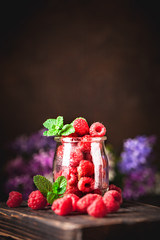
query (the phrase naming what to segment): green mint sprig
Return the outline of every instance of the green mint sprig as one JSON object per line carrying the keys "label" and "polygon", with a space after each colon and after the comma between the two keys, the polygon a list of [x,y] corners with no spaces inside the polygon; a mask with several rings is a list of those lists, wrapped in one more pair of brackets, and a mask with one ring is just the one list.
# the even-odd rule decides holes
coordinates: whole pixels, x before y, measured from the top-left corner
{"label": "green mint sprig", "polygon": [[61,116],[59,116],[55,119],[50,119],[46,120],[43,124],[44,127],[48,129],[48,130],[43,133],[44,136],[65,136],[70,135],[70,134],[75,132],[75,130],[72,124],[68,124],[64,125],[63,117]]}
{"label": "green mint sprig", "polygon": [[66,190],[67,183],[67,179],[63,176],[58,177],[54,183],[52,183],[47,179],[43,176],[39,175],[37,175],[33,177],[33,179],[34,183],[40,192],[47,198],[47,202],[50,204],[52,204],[54,200],[58,199],[59,198],[63,197],[64,194]]}

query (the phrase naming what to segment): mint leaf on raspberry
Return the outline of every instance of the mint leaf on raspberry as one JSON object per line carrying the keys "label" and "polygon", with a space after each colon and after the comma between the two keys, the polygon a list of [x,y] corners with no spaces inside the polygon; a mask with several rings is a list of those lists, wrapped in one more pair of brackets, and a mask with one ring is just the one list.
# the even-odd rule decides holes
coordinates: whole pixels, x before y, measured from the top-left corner
{"label": "mint leaf on raspberry", "polygon": [[71,125],[73,124],[66,124],[66,126],[65,124],[59,133],[59,135],[66,136],[67,136],[75,132],[75,130],[73,126]]}
{"label": "mint leaf on raspberry", "polygon": [[47,195],[47,202],[50,204],[52,204],[54,200],[56,200],[58,198],[57,195],[52,192],[48,192]]}
{"label": "mint leaf on raspberry", "polygon": [[47,132],[47,136],[56,136],[58,133],[58,129],[52,128],[54,129],[49,129]]}
{"label": "mint leaf on raspberry", "polygon": [[48,129],[50,129],[54,126],[56,125],[56,119],[49,119],[47,120],[43,123],[43,126]]}
{"label": "mint leaf on raspberry", "polygon": [[43,176],[39,175],[37,175],[33,177],[33,179],[34,183],[40,192],[46,197],[47,197],[48,192],[52,192],[52,183],[47,179]]}

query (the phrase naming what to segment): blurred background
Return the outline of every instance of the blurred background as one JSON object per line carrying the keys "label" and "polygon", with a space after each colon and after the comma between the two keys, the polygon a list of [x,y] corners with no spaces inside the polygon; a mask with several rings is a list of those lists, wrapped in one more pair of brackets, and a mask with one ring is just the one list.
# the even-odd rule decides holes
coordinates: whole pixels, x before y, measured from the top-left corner
{"label": "blurred background", "polygon": [[160,85],[160,22],[158,1],[109,1],[87,0],[71,1],[67,0],[39,1],[23,0],[25,1],[5,1],[1,2],[0,41],[0,107],[1,111],[0,120],[0,150],[1,186],[5,180],[4,167],[7,160],[4,150],[7,144],[11,142],[20,135],[29,135],[40,130],[44,121],[48,118],[55,118],[59,115],[63,115],[66,123],[70,123],[75,117],[84,116],[90,124],[95,121],[101,121],[107,128],[108,143],[112,144],[118,153],[122,150],[123,141],[128,138],[133,138],[139,135],[157,135],[156,147],[157,163],[159,168],[159,161],[160,149],[158,149],[160,133],[159,89]]}

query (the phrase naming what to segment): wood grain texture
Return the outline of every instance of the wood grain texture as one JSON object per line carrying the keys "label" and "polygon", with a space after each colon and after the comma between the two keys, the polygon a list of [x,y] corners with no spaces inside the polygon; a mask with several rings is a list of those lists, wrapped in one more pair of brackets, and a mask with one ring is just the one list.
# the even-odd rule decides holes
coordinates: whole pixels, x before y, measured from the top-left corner
{"label": "wood grain texture", "polygon": [[32,239],[38,240],[42,239],[67,240],[93,240],[98,239],[102,240],[109,239],[116,239],[120,237],[126,239],[140,239],[144,238],[144,235],[149,237],[159,232],[160,226],[160,208],[151,205],[131,202],[125,202],[122,206],[118,212],[110,214],[104,218],[93,218],[87,215],[81,215],[76,213],[69,216],[62,217],[54,214],[52,210],[48,207],[47,209],[35,211],[28,208],[25,203],[21,207],[12,209],[9,208],[3,203],[0,204],[0,236],[12,237],[14,239],[23,239],[27,240]]}

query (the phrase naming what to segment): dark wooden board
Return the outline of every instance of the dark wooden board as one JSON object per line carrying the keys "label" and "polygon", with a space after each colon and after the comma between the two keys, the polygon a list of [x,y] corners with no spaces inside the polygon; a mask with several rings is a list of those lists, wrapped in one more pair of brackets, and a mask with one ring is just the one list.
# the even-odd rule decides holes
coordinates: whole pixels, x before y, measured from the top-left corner
{"label": "dark wooden board", "polygon": [[94,240],[123,239],[144,239],[144,236],[152,237],[159,233],[160,229],[160,208],[152,205],[133,202],[124,202],[118,212],[109,214],[104,218],[94,218],[87,215],[77,214],[77,213],[64,217],[56,215],[49,207],[44,210],[33,210],[27,207],[25,202],[20,208],[8,208],[4,203],[0,203],[0,236],[12,237],[14,239],[21,239],[30,240],[28,239],[38,240],[42,239],[45,240],[49,239],[60,240]]}

